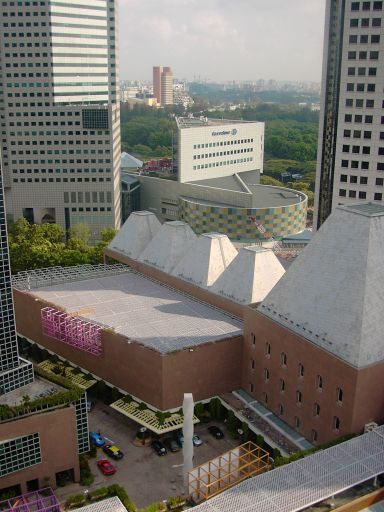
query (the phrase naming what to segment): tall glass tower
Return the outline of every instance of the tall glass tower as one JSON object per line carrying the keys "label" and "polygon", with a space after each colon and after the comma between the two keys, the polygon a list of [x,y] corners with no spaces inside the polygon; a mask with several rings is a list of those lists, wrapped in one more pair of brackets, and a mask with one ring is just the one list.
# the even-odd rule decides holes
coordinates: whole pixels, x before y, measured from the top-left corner
{"label": "tall glass tower", "polygon": [[316,181],[314,227],[318,229],[337,205],[368,201],[384,205],[384,132],[383,99],[384,77],[383,73],[384,53],[384,1],[327,0],[326,5],[320,121]]}
{"label": "tall glass tower", "polygon": [[4,193],[2,179],[2,172],[0,169],[0,395],[22,386],[33,381],[33,369],[32,364],[19,358],[17,344],[17,338],[15,324],[12,294],[11,277],[7,238],[7,232],[5,216]]}

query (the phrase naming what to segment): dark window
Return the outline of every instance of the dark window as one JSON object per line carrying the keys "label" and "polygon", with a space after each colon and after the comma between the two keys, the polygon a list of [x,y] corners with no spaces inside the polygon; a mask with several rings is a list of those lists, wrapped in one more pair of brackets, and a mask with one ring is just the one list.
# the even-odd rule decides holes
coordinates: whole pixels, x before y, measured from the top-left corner
{"label": "dark window", "polygon": [[359,54],[359,58],[360,60],[364,60],[367,59],[367,52],[365,51],[360,51]]}
{"label": "dark window", "polygon": [[347,175],[343,174],[341,174],[340,179],[341,182],[347,182]]}
{"label": "dark window", "polygon": [[346,197],[346,190],[344,189],[339,189],[339,196],[342,197]]}
{"label": "dark window", "polygon": [[380,132],[380,139],[383,140],[384,138],[384,132]]}
{"label": "dark window", "polygon": [[377,70],[377,68],[369,68],[368,73],[369,76],[376,76]]}
{"label": "dark window", "polygon": [[351,130],[347,130],[347,129],[342,133],[344,133],[344,137],[349,138],[351,135]]}
{"label": "dark window", "polygon": [[359,67],[358,70],[358,75],[361,76],[365,76],[366,74],[366,68],[364,67]]}
{"label": "dark window", "polygon": [[364,139],[371,139],[371,131],[364,131]]}
{"label": "dark window", "polygon": [[368,35],[361,35],[360,38],[360,43],[363,44],[368,43]]}
{"label": "dark window", "polygon": [[350,35],[349,38],[349,43],[354,44],[356,44],[358,40],[358,39],[357,35]]}
{"label": "dark window", "polygon": [[354,83],[347,83],[347,87],[346,90],[350,92],[354,91]]}
{"label": "dark window", "polygon": [[359,191],[359,199],[366,199],[366,192],[364,191]]}
{"label": "dark window", "polygon": [[366,170],[370,169],[369,168],[369,162],[363,161],[361,163],[361,169]]}
{"label": "dark window", "polygon": [[354,130],[353,135],[354,138],[361,138],[361,131],[359,130]]}
{"label": "dark window", "polygon": [[282,366],[286,366],[287,364],[287,356],[285,352],[282,352],[281,355],[281,364]]}
{"label": "dark window", "polygon": [[347,106],[345,107],[352,107],[353,105],[353,100],[351,99],[346,99],[345,105]]}
{"label": "dark window", "polygon": [[379,155],[384,155],[384,149],[383,147],[379,147],[378,152]]}
{"label": "dark window", "polygon": [[333,429],[338,430],[340,429],[340,421],[339,417],[335,416],[334,415],[333,422]]}
{"label": "dark window", "polygon": [[377,163],[377,170],[383,171],[384,169],[384,163],[379,163],[381,162]]}
{"label": "dark window", "polygon": [[356,90],[359,92],[363,92],[365,89],[365,84],[361,83],[358,83],[357,86]]}
{"label": "dark window", "polygon": [[362,108],[363,106],[363,99],[356,99],[355,105],[357,106],[355,107]]}
{"label": "dark window", "polygon": [[349,51],[348,54],[348,59],[351,60],[355,60],[356,58],[356,51]]}
{"label": "dark window", "polygon": [[370,59],[373,60],[378,60],[379,56],[379,52],[377,51],[371,51],[370,54]]}
{"label": "dark window", "polygon": [[352,198],[356,198],[356,191],[352,190],[350,190],[349,193],[349,197]]}
{"label": "dark window", "polygon": [[363,118],[362,119],[362,115],[355,115],[355,119],[354,119],[356,123],[361,123]]}
{"label": "dark window", "polygon": [[382,8],[383,2],[381,1],[374,1],[373,4],[373,10],[382,10]]}
{"label": "dark window", "polygon": [[364,1],[362,7],[362,9],[366,11],[369,10],[370,10],[370,2],[368,1]]}
{"label": "dark window", "polygon": [[372,21],[372,26],[375,27],[381,27],[381,18],[373,18]]}
{"label": "dark window", "polygon": [[384,178],[376,178],[375,185],[380,186],[384,186]]}
{"label": "dark window", "polygon": [[352,2],[351,6],[351,10],[354,11],[359,11],[360,6],[360,2]]}
{"label": "dark window", "polygon": [[373,108],[374,106],[374,100],[368,99],[370,100],[366,100],[366,108]]}
{"label": "dark window", "polygon": [[345,114],[344,120],[346,121],[344,122],[351,122],[352,120],[352,115],[350,114]]}
{"label": "dark window", "polygon": [[354,18],[350,19],[350,27],[358,27],[358,19]]}
{"label": "dark window", "polygon": [[361,27],[369,27],[369,18],[362,18],[361,21]]}
{"label": "dark window", "polygon": [[320,405],[317,403],[315,403],[314,406],[314,414],[315,416],[319,416],[320,414]]}
{"label": "dark window", "polygon": [[360,146],[353,145],[352,148],[352,153],[357,154],[361,153],[360,152]]}
{"label": "dark window", "polygon": [[375,193],[374,196],[374,200],[380,200],[381,202],[382,198],[382,193]]}
{"label": "dark window", "polygon": [[351,177],[350,175],[350,183],[357,183],[357,176],[352,175]]}
{"label": "dark window", "polygon": [[371,43],[380,43],[380,35],[376,34],[372,34],[374,35],[371,35]]}
{"label": "dark window", "polygon": [[367,91],[370,92],[375,92],[375,84],[367,84]]}
{"label": "dark window", "polygon": [[342,150],[344,152],[349,153],[350,147],[349,145],[343,145]]}
{"label": "dark window", "polygon": [[371,115],[366,115],[365,118],[365,123],[372,124],[373,118],[373,116]]}
{"label": "dark window", "polygon": [[370,153],[370,147],[366,146],[363,146],[362,150],[362,154],[369,155]]}
{"label": "dark window", "polygon": [[360,176],[360,184],[366,185],[368,182],[368,178],[366,176],[362,176],[361,178]]}
{"label": "dark window", "polygon": [[355,68],[353,67],[348,67],[348,76],[355,76]]}
{"label": "dark window", "polygon": [[357,161],[352,160],[351,163],[351,168],[354,169],[358,169],[359,166],[359,162]]}
{"label": "dark window", "polygon": [[342,160],[341,163],[341,167],[346,168],[348,168],[348,160]]}

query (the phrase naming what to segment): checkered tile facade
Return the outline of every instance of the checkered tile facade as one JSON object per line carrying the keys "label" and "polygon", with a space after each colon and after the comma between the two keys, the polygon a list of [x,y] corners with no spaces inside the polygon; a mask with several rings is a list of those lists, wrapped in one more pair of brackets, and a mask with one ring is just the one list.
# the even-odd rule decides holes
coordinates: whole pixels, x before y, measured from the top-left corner
{"label": "checkered tile facade", "polygon": [[199,204],[190,200],[180,198],[179,203],[179,217],[190,225],[193,230],[198,234],[215,231],[226,235],[233,240],[240,240],[245,241],[258,239],[263,240],[263,236],[256,227],[255,222],[262,224],[269,233],[278,238],[302,231],[306,227],[307,201],[281,207],[261,208],[257,208],[248,209],[244,208],[211,206],[204,204]]}

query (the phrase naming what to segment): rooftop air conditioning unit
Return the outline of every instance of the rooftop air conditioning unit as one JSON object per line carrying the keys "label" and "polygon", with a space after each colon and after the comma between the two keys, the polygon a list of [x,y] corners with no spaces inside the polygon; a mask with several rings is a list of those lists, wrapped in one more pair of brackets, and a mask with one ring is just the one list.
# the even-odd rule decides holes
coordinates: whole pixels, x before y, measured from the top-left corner
{"label": "rooftop air conditioning unit", "polygon": [[378,424],[375,422],[370,422],[366,424],[365,423],[364,429],[364,433],[367,433],[372,431],[378,427]]}

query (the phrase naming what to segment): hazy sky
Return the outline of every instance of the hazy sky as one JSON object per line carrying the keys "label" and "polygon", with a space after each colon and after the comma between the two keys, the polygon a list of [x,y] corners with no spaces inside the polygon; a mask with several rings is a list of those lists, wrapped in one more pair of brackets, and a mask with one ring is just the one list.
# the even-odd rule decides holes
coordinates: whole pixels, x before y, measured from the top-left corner
{"label": "hazy sky", "polygon": [[273,78],[279,80],[320,81],[322,53],[325,0],[119,0],[120,12],[120,79],[152,80],[152,65],[171,65],[175,77],[191,79],[198,77],[216,80],[242,80],[264,78]]}

